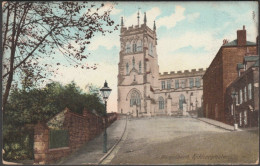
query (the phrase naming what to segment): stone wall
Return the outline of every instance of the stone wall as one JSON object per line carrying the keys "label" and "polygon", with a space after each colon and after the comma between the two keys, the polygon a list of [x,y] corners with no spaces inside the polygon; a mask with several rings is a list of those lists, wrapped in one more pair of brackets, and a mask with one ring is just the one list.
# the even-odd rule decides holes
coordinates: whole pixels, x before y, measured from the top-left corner
{"label": "stone wall", "polygon": [[107,127],[113,123],[117,118],[117,113],[108,113],[106,118],[98,116],[86,110],[83,111],[83,115],[78,114],[72,112],[68,110],[65,114],[65,120],[62,128],[68,130],[69,134],[69,147],[64,147],[52,149],[49,149],[49,128],[45,123],[39,122],[35,125],[34,130],[34,164],[48,164],[57,162],[60,158],[68,156],[71,153],[75,151],[88,141],[94,138],[102,132],[104,128],[105,121],[107,122],[106,125]]}

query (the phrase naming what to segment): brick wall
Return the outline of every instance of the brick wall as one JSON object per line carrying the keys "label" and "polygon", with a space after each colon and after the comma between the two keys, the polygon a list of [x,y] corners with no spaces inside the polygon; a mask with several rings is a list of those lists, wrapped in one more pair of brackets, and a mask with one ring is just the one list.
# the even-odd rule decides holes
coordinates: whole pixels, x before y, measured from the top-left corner
{"label": "brick wall", "polygon": [[69,146],[67,147],[57,148],[53,149],[49,149],[49,130],[48,126],[44,123],[39,122],[39,123],[35,125],[34,130],[34,164],[45,164],[54,163],[63,157],[67,156],[71,153],[75,151],[88,141],[94,138],[102,132],[104,128],[105,121],[107,122],[106,125],[107,127],[113,123],[117,118],[117,113],[111,113],[107,114],[107,118],[101,117],[91,113],[86,110],[83,111],[83,115],[77,114],[68,110],[65,114],[65,118],[63,126],[63,130],[64,129],[68,130],[69,134]]}
{"label": "brick wall", "polygon": [[[233,81],[237,78],[237,73],[236,69],[237,63],[242,63],[247,50],[251,53],[256,54],[256,46],[232,46],[230,47],[221,47],[216,56],[207,70],[203,77],[203,104],[204,115],[208,114],[208,118],[210,118],[221,121],[226,123],[225,112],[225,95],[227,86]],[[216,106],[218,111],[216,114]],[[208,110],[208,113],[205,112]]]}

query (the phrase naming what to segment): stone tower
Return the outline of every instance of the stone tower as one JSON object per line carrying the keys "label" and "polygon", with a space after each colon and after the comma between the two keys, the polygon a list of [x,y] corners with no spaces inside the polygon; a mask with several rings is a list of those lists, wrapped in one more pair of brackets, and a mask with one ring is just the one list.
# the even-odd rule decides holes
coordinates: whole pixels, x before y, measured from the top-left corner
{"label": "stone tower", "polygon": [[139,25],[139,12],[137,13],[138,24],[127,28],[124,25],[123,18],[121,18],[121,24],[120,43],[121,47],[119,55],[118,74],[118,113],[126,113],[131,114],[134,116],[149,116],[153,115],[155,108],[151,105],[155,105],[154,94],[154,89],[158,89],[159,68],[158,63],[158,56],[156,50],[157,41],[156,36],[156,28],[155,23],[152,31],[147,25],[147,20],[145,12],[144,15],[144,20],[143,24]]}

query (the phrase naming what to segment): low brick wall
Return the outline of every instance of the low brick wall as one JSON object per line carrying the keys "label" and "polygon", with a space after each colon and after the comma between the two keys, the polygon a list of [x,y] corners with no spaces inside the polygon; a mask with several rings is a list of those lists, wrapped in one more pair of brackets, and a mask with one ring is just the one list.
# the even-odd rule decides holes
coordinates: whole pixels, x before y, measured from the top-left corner
{"label": "low brick wall", "polygon": [[105,124],[105,120],[107,127],[111,125],[117,118],[117,113],[108,113],[106,118],[98,116],[85,110],[83,111],[83,115],[77,114],[68,110],[65,114],[64,124],[63,125],[63,129],[68,130],[69,134],[69,147],[64,147],[52,149],[49,149],[49,132],[50,130],[48,126],[44,123],[39,122],[35,125],[34,130],[34,164],[47,164],[54,163],[63,157],[65,157],[79,148],[84,144],[98,135],[103,131]]}

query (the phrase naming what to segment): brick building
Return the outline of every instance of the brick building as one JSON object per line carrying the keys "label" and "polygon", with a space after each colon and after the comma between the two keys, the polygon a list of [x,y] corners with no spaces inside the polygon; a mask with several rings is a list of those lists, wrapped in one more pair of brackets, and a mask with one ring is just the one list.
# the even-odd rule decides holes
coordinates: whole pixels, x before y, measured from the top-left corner
{"label": "brick building", "polygon": [[203,77],[203,109],[205,117],[221,121],[226,122],[224,106],[225,104],[225,95],[227,86],[233,81],[237,78],[237,70],[236,72],[237,63],[242,63],[244,57],[246,53],[256,54],[256,43],[247,41],[246,38],[246,33],[245,26],[243,26],[243,29],[237,31],[237,39],[231,42],[229,42],[226,40],[223,41],[223,45],[220,48],[215,57],[206,71]]}
{"label": "brick building", "polygon": [[[235,117],[239,127],[249,127],[258,126],[259,99],[259,55],[246,55],[242,65],[241,63],[237,64],[237,72],[238,74],[236,79],[227,87],[225,99],[226,100],[225,111],[228,124],[234,124],[234,119]],[[231,95],[233,91],[237,94],[235,103],[232,99]],[[235,111],[233,110],[235,106]]]}

